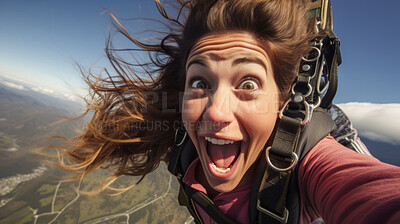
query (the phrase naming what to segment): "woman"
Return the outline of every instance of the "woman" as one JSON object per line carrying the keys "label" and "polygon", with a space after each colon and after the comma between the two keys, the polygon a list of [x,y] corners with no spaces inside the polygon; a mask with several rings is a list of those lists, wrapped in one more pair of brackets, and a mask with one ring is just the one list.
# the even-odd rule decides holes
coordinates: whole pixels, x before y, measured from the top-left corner
{"label": "woman", "polygon": [[[152,82],[135,75],[135,67],[117,57],[110,49],[107,54],[120,77],[88,82],[95,94],[89,108],[95,112],[84,133],[73,140],[74,151],[67,151],[66,156],[73,159],[72,165],[63,167],[75,170],[84,168],[82,175],[95,169],[107,162],[118,168],[114,176],[127,175],[144,176],[155,169],[161,161],[169,162],[170,150],[174,145],[174,132],[182,123],[190,139],[190,144],[184,145],[195,150],[194,160],[181,161],[187,165],[180,182],[192,192],[202,192],[212,200],[208,203],[217,208],[216,215],[211,213],[200,203],[190,204],[189,209],[198,222],[214,223],[217,215],[227,222],[252,223],[259,222],[259,216],[268,213],[251,199],[255,181],[262,181],[258,176],[259,167],[267,167],[266,159],[281,117],[280,113],[289,97],[291,85],[296,77],[301,59],[311,51],[310,41],[318,37],[315,21],[306,17],[309,0],[253,0],[245,1],[223,0],[196,0],[180,4],[191,12],[182,26],[179,18],[173,19],[167,16],[161,4],[157,1],[160,12],[176,26],[158,45],[146,45],[132,38],[122,26],[119,30],[140,48],[156,54],[150,64],[140,65],[149,73]],[[342,146],[326,133],[321,141],[313,145],[298,164],[294,179],[289,183],[297,185],[299,195],[294,197],[289,189],[288,202],[297,196],[300,202],[289,205],[283,201],[283,208],[289,207],[289,222],[309,223],[321,217],[328,223],[393,223],[400,218],[400,169],[380,162],[369,156],[358,154]],[[280,218],[273,215],[268,215],[274,222]]]}

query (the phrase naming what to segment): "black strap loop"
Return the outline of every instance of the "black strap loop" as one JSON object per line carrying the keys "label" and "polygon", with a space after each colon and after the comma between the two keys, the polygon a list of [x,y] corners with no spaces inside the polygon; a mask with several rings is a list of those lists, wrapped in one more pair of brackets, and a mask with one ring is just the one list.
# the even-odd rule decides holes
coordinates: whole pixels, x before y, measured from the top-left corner
{"label": "black strap loop", "polygon": [[204,193],[194,189],[182,182],[183,188],[187,196],[191,199],[205,211],[214,221],[218,223],[231,224],[238,224],[238,222],[236,222],[225,215],[221,212],[211,199],[207,197]]}
{"label": "black strap loop", "polygon": [[168,167],[168,169],[171,173],[181,179],[181,175],[179,171],[180,167],[180,157],[184,144],[187,140],[187,133],[183,125],[182,125],[176,130],[175,137],[175,143],[170,153]]}
{"label": "black strap loop", "polygon": [[288,166],[292,163],[292,154],[295,150],[297,143],[301,130],[301,120],[284,115],[279,122],[278,128],[270,151],[271,156],[276,156],[278,160],[289,163]]}

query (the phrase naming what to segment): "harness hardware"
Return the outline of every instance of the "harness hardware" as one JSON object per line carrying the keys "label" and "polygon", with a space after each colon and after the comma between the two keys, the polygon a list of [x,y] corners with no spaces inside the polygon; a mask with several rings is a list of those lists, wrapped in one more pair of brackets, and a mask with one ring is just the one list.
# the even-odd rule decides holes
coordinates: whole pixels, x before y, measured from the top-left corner
{"label": "harness hardware", "polygon": [[306,61],[307,62],[313,62],[317,60],[318,60],[318,59],[321,55],[321,50],[316,47],[312,47],[313,50],[316,50],[317,54],[318,55],[310,59],[303,57],[302,56],[302,60]]}
{"label": "harness hardware", "polygon": [[[174,141],[177,147],[181,146],[184,143],[187,136],[187,133],[185,129],[180,127],[181,128],[176,129]],[[179,139],[178,138],[183,134],[182,139],[178,142]],[[179,132],[181,133],[178,133]]]}
{"label": "harness hardware", "polygon": [[[305,116],[303,120],[301,121],[301,125],[303,125],[303,126],[309,123],[311,119],[314,109],[315,109],[319,106],[321,101],[320,97],[317,98],[317,101],[318,100],[316,104],[309,104],[305,99],[304,95],[300,93],[296,93],[298,94],[292,96],[285,104],[280,112],[280,117],[283,117],[284,115],[284,111],[286,111],[288,109],[289,105],[289,103],[293,102],[296,103],[303,103],[305,111]],[[299,99],[302,101],[296,102]]]}
{"label": "harness hardware", "polygon": [[268,164],[274,171],[279,172],[287,172],[295,168],[297,164],[298,160],[298,155],[294,152],[292,152],[292,163],[286,168],[279,168],[274,165],[273,164],[270,159],[269,150],[270,152],[271,147],[269,147],[266,149],[267,153],[267,160]]}
{"label": "harness hardware", "polygon": [[288,220],[289,214],[289,212],[285,207],[284,212],[282,217],[262,207],[261,206],[260,200],[258,198],[257,203],[257,209],[267,215],[275,219],[281,223],[282,223],[286,224]]}

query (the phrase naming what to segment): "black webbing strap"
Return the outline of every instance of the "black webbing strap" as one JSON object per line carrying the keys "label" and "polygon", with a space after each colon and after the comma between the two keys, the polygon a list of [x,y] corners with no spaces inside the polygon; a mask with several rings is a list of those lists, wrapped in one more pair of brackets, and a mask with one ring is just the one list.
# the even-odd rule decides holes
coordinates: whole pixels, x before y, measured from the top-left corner
{"label": "black webbing strap", "polygon": [[280,172],[275,170],[270,163],[272,163],[274,167],[283,168],[290,167],[293,162],[293,153],[296,153],[297,145],[300,135],[302,127],[301,123],[301,119],[297,119],[286,116],[283,116],[279,123],[277,131],[275,135],[273,143],[269,152],[267,152],[267,156],[270,162],[267,166],[264,176],[259,189],[257,203],[257,208],[259,211],[259,223],[287,223],[289,213],[286,207],[286,199],[289,188],[289,184],[291,175],[291,170],[284,172]]}
{"label": "black webbing strap", "polygon": [[184,183],[182,183],[181,187],[182,186],[184,191],[189,199],[191,199],[207,213],[216,223],[233,224],[238,224],[238,222],[236,222],[231,219],[222,213],[209,197],[202,192],[192,188]]}
{"label": "black webbing strap", "polygon": [[184,190],[183,183],[180,179],[179,181],[180,185],[179,195],[178,196],[178,201],[181,206],[185,206],[188,210],[189,212],[195,220],[196,223],[202,224],[203,222],[201,219],[201,218],[197,211],[193,202],[194,201],[190,199]]}
{"label": "black webbing strap", "polygon": [[300,135],[301,129],[301,120],[287,116],[283,116],[279,122],[278,128],[273,142],[270,151],[270,155],[274,158],[283,162],[287,162],[289,166],[292,161],[292,154],[296,148],[298,139]]}
{"label": "black webbing strap", "polygon": [[203,223],[194,205],[189,197],[186,193],[184,189],[184,184],[182,180],[184,173],[181,166],[181,155],[186,142],[188,141],[187,132],[182,124],[176,131],[175,136],[175,142],[173,147],[170,153],[168,167],[169,172],[176,176],[180,184],[180,188],[178,198],[179,204],[186,207],[190,213],[197,223]]}
{"label": "black webbing strap", "polygon": [[330,46],[323,49],[330,52],[323,52],[326,57],[328,62],[329,74],[329,86],[328,90],[325,95],[322,99],[321,102],[320,107],[328,109],[332,106],[332,101],[336,94],[338,86],[338,67],[341,63],[342,61],[340,49],[340,41],[332,32],[329,36],[329,40],[327,40],[331,43],[324,45],[328,46]]}
{"label": "black webbing strap", "polygon": [[267,168],[264,174],[263,183],[260,187],[258,195],[257,208],[260,212],[259,213],[259,223],[287,223],[289,213],[286,207],[286,196],[289,188],[289,184],[291,172],[283,173],[279,173],[275,171],[270,168]]}
{"label": "black webbing strap", "polygon": [[182,171],[180,169],[180,156],[184,145],[188,138],[187,133],[182,124],[176,131],[175,136],[175,143],[170,153],[168,165],[168,170],[179,179],[181,178]]}

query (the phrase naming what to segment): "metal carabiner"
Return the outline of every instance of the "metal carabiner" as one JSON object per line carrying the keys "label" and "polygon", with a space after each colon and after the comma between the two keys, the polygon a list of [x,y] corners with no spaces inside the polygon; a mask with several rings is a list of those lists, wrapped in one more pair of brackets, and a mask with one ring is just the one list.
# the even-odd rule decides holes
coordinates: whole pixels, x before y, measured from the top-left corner
{"label": "metal carabiner", "polygon": [[[318,99],[318,103],[314,105],[312,103],[311,105],[303,98],[301,102],[303,103],[305,110],[305,116],[303,120],[301,121],[301,125],[305,125],[309,123],[311,120],[312,114],[314,109],[318,107],[321,101],[319,96]],[[300,103],[300,102],[293,101],[295,100],[291,98],[284,104],[280,112],[280,117],[282,117],[284,116],[284,112],[287,108],[289,103],[291,102]]]}
{"label": "metal carabiner", "polygon": [[302,57],[302,61],[303,60],[307,62],[312,62],[316,61],[320,58],[321,54],[321,50],[314,46],[313,45],[312,49],[317,51],[317,56],[313,58],[309,59],[308,59],[304,57]]}

